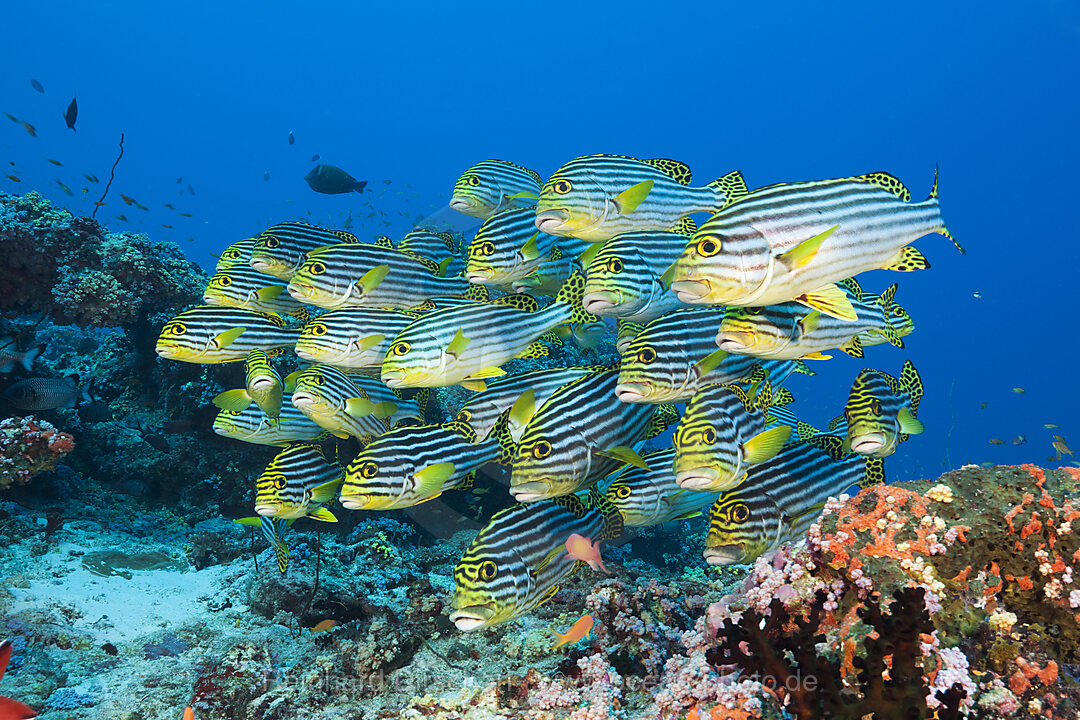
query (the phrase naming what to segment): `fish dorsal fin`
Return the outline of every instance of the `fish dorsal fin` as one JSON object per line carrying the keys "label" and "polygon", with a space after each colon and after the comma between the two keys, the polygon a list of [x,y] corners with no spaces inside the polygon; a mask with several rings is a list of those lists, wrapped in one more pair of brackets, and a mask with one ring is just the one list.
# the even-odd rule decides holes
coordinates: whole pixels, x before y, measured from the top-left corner
{"label": "fish dorsal fin", "polygon": [[642,469],[647,471],[650,469],[645,461],[633,448],[626,446],[616,446],[605,450],[593,449],[596,454],[616,460],[621,463]]}
{"label": "fish dorsal fin", "polygon": [[857,300],[860,300],[864,298],[863,290],[857,280],[853,276],[836,282],[838,285],[852,295],[851,296]]}
{"label": "fish dorsal fin", "polygon": [[502,296],[494,300],[492,304],[512,307],[527,312],[536,312],[539,308],[537,301],[529,295],[521,294],[512,294]]}
{"label": "fish dorsal fin", "polygon": [[886,309],[895,304],[895,295],[898,289],[898,284],[894,283],[879,295],[875,302],[879,305]]}
{"label": "fish dorsal fin", "polygon": [[336,231],[332,231],[332,234],[339,238],[342,243],[353,244],[359,244],[360,242],[357,236],[350,232],[343,230],[338,230]]}
{"label": "fish dorsal fin", "polygon": [[837,319],[852,322],[858,320],[858,316],[848,296],[839,286],[832,284],[794,298],[794,301],[805,305]]}
{"label": "fish dorsal fin", "polygon": [[673,179],[680,184],[685,185],[689,185],[692,181],[692,175],[691,168],[687,164],[680,161],[664,158],[652,158],[641,161],[655,168]]}
{"label": "fish dorsal fin", "polygon": [[453,433],[463,436],[470,442],[475,442],[476,438],[476,433],[474,428],[466,422],[454,419],[442,423],[441,427],[447,431]]}
{"label": "fish dorsal fin", "polygon": [[687,216],[682,218],[671,227],[671,232],[689,237],[691,237],[697,232],[697,224],[691,217]]}
{"label": "fish dorsal fin", "polygon": [[662,404],[657,406],[654,413],[650,416],[648,425],[643,440],[648,440],[658,436],[664,432],[673,425],[679,422],[680,416],[676,406],[671,404]]}
{"label": "fish dorsal fin", "polygon": [[651,178],[650,179],[637,183],[624,190],[613,198],[618,213],[625,216],[633,213],[637,208],[647,197],[653,188],[654,182]]}
{"label": "fish dorsal fin", "polygon": [[902,181],[897,178],[893,175],[887,172],[879,171],[858,176],[854,179],[872,184],[880,187],[905,202],[909,202],[911,198],[911,194]]}
{"label": "fish dorsal fin", "polygon": [[225,331],[215,336],[214,343],[220,348],[225,348],[229,346],[239,338],[247,329],[246,327],[236,327]]}
{"label": "fish dorsal fin", "polygon": [[809,423],[800,420],[796,422],[795,433],[798,441],[803,442],[808,442],[821,431]]}
{"label": "fish dorsal fin", "polygon": [[777,260],[785,265],[791,272],[804,267],[813,260],[823,243],[840,226],[836,225],[802,242],[797,246],[778,256]]}
{"label": "fish dorsal fin", "polygon": [[538,185],[542,185],[543,180],[539,174],[532,170],[511,162],[503,160],[491,160],[493,162],[513,167],[524,172],[534,179]]}
{"label": "fish dorsal fin", "polygon": [[735,202],[749,195],[749,191],[741,171],[732,171],[709,183],[708,186],[723,192],[725,196],[723,202],[721,209],[725,208]]}
{"label": "fish dorsal fin", "polygon": [[464,299],[483,302],[490,300],[490,295],[486,285],[478,284],[472,284],[464,294]]}
{"label": "fish dorsal fin", "polygon": [[433,275],[438,276],[440,268],[439,264],[433,260],[408,249],[402,250],[399,249],[398,252],[406,256],[419,263],[429,270]]}
{"label": "fish dorsal fin", "polygon": [[383,281],[389,272],[389,266],[385,264],[381,264],[374,267],[367,271],[356,283],[362,294],[372,293]]}
{"label": "fish dorsal fin", "polygon": [[471,341],[464,333],[463,329],[459,328],[454,337],[445,349],[445,353],[456,358],[461,358],[461,357]]}
{"label": "fish dorsal fin", "polygon": [[393,248],[393,243],[390,237],[382,235],[375,238],[374,243],[377,246],[385,248]]}

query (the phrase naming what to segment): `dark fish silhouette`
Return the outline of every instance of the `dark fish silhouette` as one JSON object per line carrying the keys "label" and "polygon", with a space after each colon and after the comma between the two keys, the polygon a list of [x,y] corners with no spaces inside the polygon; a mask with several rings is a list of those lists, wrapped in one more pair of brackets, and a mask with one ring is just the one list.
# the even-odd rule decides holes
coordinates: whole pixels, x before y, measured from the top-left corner
{"label": "dark fish silhouette", "polygon": [[187,186],[187,190],[190,195],[195,195],[195,193],[193,188],[190,182]]}
{"label": "dark fish silhouette", "polygon": [[74,96],[63,116],[67,127],[75,131],[75,125],[78,113],[77,99]]}
{"label": "dark fish silhouette", "polygon": [[295,140],[293,132],[290,132],[288,138],[288,143],[291,147],[293,144],[294,146]]}
{"label": "dark fish silhouette", "polygon": [[45,91],[43,85],[39,81],[35,79],[31,79],[30,83],[34,90],[44,95]]}
{"label": "dark fish silhouette", "polygon": [[314,154],[311,159],[311,162],[316,162],[322,157],[318,154]]}
{"label": "dark fish silhouette", "polygon": [[304,178],[313,191],[325,194],[338,194],[354,192],[363,192],[367,182],[362,180],[357,180],[344,170],[335,166],[326,164],[318,164]]}
{"label": "dark fish silhouette", "polygon": [[269,172],[265,172],[263,176],[264,181],[268,181],[270,178],[270,174]]}

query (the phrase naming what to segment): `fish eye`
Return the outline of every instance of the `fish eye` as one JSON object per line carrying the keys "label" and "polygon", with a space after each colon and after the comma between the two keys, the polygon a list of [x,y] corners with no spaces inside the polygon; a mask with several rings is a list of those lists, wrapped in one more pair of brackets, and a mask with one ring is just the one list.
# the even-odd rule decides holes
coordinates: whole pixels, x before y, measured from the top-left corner
{"label": "fish eye", "polygon": [[273,488],[280,491],[285,489],[286,485],[286,479],[284,475],[280,474],[275,475],[268,478],[268,479]]}
{"label": "fish eye", "polygon": [[471,411],[462,409],[457,415],[455,419],[467,423],[471,421],[472,415]]}
{"label": "fish eye", "polygon": [[697,247],[698,254],[704,257],[711,257],[720,251],[721,245],[719,242],[711,238],[705,238],[698,242]]}
{"label": "fish eye", "polygon": [[360,469],[360,473],[363,478],[368,479],[375,477],[378,473],[379,467],[377,463],[370,461],[363,463]]}
{"label": "fish eye", "polygon": [[571,191],[572,187],[571,183],[565,180],[561,180],[557,182],[551,187],[556,193],[565,195]]}
{"label": "fish eye", "polygon": [[481,563],[478,574],[480,578],[485,581],[491,581],[496,577],[498,568],[495,562],[488,560]]}
{"label": "fish eye", "polygon": [[717,437],[717,433],[714,429],[710,427],[705,429],[702,434],[702,438],[705,443],[710,445],[716,442]]}
{"label": "fish eye", "polygon": [[656,353],[654,349],[650,347],[646,347],[638,352],[637,359],[643,364],[648,365],[652,363],[656,360]]}
{"label": "fish eye", "polygon": [[750,307],[746,308],[746,312],[750,315],[760,315],[764,308],[761,306]]}
{"label": "fish eye", "polygon": [[327,327],[322,323],[317,323],[312,326],[310,331],[312,335],[317,336],[321,336],[325,335],[328,331]]}
{"label": "fish eye", "polygon": [[621,273],[623,269],[623,264],[619,258],[611,258],[607,264],[607,269],[609,272],[614,274]]}
{"label": "fish eye", "polygon": [[172,335],[184,335],[187,331],[186,326],[182,323],[177,322],[170,326],[169,331]]}
{"label": "fish eye", "polygon": [[222,276],[218,278],[217,283],[218,284],[223,287],[229,287],[232,283],[231,279],[227,276]]}
{"label": "fish eye", "polygon": [[536,443],[533,448],[533,454],[536,459],[545,459],[551,454],[552,448],[550,443],[542,440]]}
{"label": "fish eye", "polygon": [[391,348],[391,352],[395,355],[402,356],[409,353],[411,349],[410,344],[406,342],[399,342],[394,344]]}
{"label": "fish eye", "polygon": [[473,187],[477,187],[482,183],[479,177],[475,175],[468,175],[467,178],[467,182],[469,186]]}
{"label": "fish eye", "polygon": [[321,262],[318,261],[311,263],[308,267],[309,272],[313,275],[320,275],[325,273],[326,269],[325,264]]}
{"label": "fish eye", "polygon": [[267,236],[264,241],[265,246],[269,248],[277,248],[279,245],[279,241],[276,237],[272,236]]}
{"label": "fish eye", "polygon": [[738,523],[744,523],[749,519],[750,513],[749,508],[744,503],[739,503],[732,508],[731,516],[734,521]]}
{"label": "fish eye", "polygon": [[620,499],[624,499],[628,498],[631,493],[630,487],[625,485],[616,486],[615,493],[616,497]]}
{"label": "fish eye", "polygon": [[878,400],[874,400],[871,404],[871,408],[872,412],[876,415],[880,415],[882,412],[882,403]]}
{"label": "fish eye", "polygon": [[477,254],[483,256],[487,256],[495,254],[495,247],[493,243],[489,241],[486,241],[479,245],[477,249]]}

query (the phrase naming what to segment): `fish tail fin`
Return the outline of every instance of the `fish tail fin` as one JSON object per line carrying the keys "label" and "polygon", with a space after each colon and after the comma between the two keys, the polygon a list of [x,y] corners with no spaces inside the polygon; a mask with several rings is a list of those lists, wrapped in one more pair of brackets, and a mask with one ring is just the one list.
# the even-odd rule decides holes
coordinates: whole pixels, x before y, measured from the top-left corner
{"label": "fish tail fin", "polygon": [[884,468],[884,461],[880,458],[867,458],[865,462],[864,471],[864,475],[858,484],[860,488],[865,488],[873,485],[884,484],[886,479]]}
{"label": "fish tail fin", "polygon": [[354,185],[354,191],[359,193],[363,193],[367,185],[367,181],[363,180],[357,180]]}
{"label": "fish tail fin", "polygon": [[[960,253],[966,255],[966,250],[961,246],[948,229],[942,217],[940,227],[937,231],[939,234],[943,235],[949,239]],[[927,200],[938,200],[939,196],[938,184],[939,168],[935,166],[935,175],[933,185]]]}
{"label": "fish tail fin", "polygon": [[721,209],[749,194],[749,191],[741,172],[736,170],[728,173],[707,184],[707,187],[717,191],[717,195],[720,200]]}
{"label": "fish tail fin", "polygon": [[31,371],[33,362],[36,358],[44,352],[46,345],[44,344],[40,344],[25,353],[22,359],[22,364],[25,370]]}
{"label": "fish tail fin", "polygon": [[601,512],[604,518],[602,528],[597,537],[591,539],[595,541],[602,539],[614,539],[622,535],[624,528],[624,521],[621,513],[615,504],[599,491],[598,484],[594,484],[588,491],[587,504]]}

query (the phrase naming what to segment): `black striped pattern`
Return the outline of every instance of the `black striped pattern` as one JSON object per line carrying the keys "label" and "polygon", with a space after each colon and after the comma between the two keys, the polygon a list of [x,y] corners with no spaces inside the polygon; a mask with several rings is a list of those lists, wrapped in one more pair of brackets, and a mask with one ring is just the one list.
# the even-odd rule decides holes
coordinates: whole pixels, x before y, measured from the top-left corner
{"label": "black striped pattern", "polygon": [[673,291],[661,284],[660,277],[677,258],[688,241],[688,236],[672,232],[629,232],[607,241],[586,268],[586,285],[583,306],[592,314],[622,318],[635,322],[647,322],[683,306]]}
{"label": "black striped pattern", "polygon": [[[346,308],[328,312],[302,326],[294,351],[301,358],[315,362],[329,363],[342,368],[364,368],[380,366],[393,338],[418,317],[417,313],[381,308]],[[382,334],[383,339],[377,343],[366,347],[366,339]]]}
{"label": "black striped pattern", "polygon": [[333,231],[305,223],[292,221],[275,224],[255,237],[249,261],[250,266],[257,271],[288,281],[303,262],[305,254],[319,247],[342,243],[358,243],[358,239],[350,233],[343,231]]}
{"label": "black striped pattern", "polygon": [[[531,274],[550,255],[557,237],[538,232],[535,226],[535,212],[532,207],[500,211],[485,220],[476,233],[467,250],[466,276],[470,283],[506,286]],[[536,251],[534,257],[523,257],[522,249],[535,234]]]}
{"label": "black striped pattern", "polygon": [[867,369],[860,371],[852,385],[844,410],[844,417],[847,423],[847,441],[853,452],[880,458],[890,456],[908,436],[901,431],[898,415],[903,408],[908,408],[913,416],[917,417],[918,406],[922,396],[922,384],[911,360],[905,362],[899,379],[879,370]]}
{"label": "black striped pattern", "polygon": [[414,229],[406,234],[396,245],[396,249],[439,262],[446,258],[455,256],[455,247],[454,236],[448,232],[438,232],[422,229]]}
{"label": "black striped pattern", "polygon": [[534,197],[509,198],[520,193],[528,193],[534,196],[540,193],[541,178],[536,172],[503,160],[491,159],[477,163],[464,172],[455,183],[449,206],[455,210],[474,217],[486,219],[502,209],[532,207],[536,202]]}
{"label": "black striped pattern", "polygon": [[274,367],[268,355],[261,350],[252,350],[245,361],[245,387],[251,400],[270,417],[277,417],[280,413],[283,394],[283,381],[280,375]]}
{"label": "black striped pattern", "polygon": [[365,442],[389,430],[391,426],[391,418],[379,418],[372,414],[356,417],[347,412],[348,401],[352,399],[365,399],[377,404],[380,400],[369,397],[369,393],[356,383],[364,381],[362,377],[355,377],[356,382],[332,365],[317,363],[296,375],[291,403],[313,422],[338,437],[354,436]]}
{"label": "black striped pattern", "polygon": [[[415,425],[398,427],[375,439],[363,449],[349,465],[341,494],[341,502],[347,509],[364,510],[386,510],[410,507],[434,498],[443,491],[457,488],[470,481],[473,472],[483,465],[496,460],[499,454],[499,446],[494,440],[477,444],[471,430],[463,432],[460,422],[436,425]],[[415,474],[439,463],[454,463],[453,472],[439,488],[425,491]]]}
{"label": "black striped pattern", "polygon": [[566,495],[587,488],[623,464],[617,460],[595,453],[619,446],[632,446],[645,437],[654,409],[651,405],[614,403],[614,390],[618,380],[618,370],[598,371],[568,384],[555,391],[543,406],[539,408],[524,430],[514,456],[510,491],[519,502],[528,502]]}
{"label": "black striped pattern", "polygon": [[694,366],[705,357],[716,351],[715,330],[724,313],[724,308],[691,308],[672,312],[651,322],[627,345],[622,357],[616,394],[621,401],[632,403],[660,403],[686,401],[702,386],[734,381],[748,375],[758,363],[766,370],[773,385],[778,385],[794,368],[794,363],[764,361],[737,355],[728,356],[714,369],[700,378]]}
{"label": "black striped pattern", "polygon": [[[284,285],[276,282],[269,276],[244,265],[234,265],[223,270],[219,270],[211,277],[203,296],[203,302],[207,304],[237,307],[258,311],[280,314],[292,314],[302,312],[303,306],[288,294]],[[278,296],[271,298],[260,298],[258,292],[269,288],[279,288]]]}
{"label": "black striped pattern", "polygon": [[693,490],[720,492],[734,487],[744,480],[748,469],[743,444],[766,429],[765,417],[758,411],[746,408],[746,393],[738,386],[710,385],[699,389],[688,402],[683,416],[674,434],[673,443],[676,452],[673,467],[678,485]]}
{"label": "black striped pattern", "polygon": [[[283,348],[293,346],[299,329],[286,329],[280,316],[239,308],[203,304],[182,312],[166,323],[157,339],[156,350],[161,357],[193,363],[210,364],[244,361],[252,350],[260,349],[272,356],[283,354]],[[243,327],[243,332],[227,343],[222,335]]]}
{"label": "black striped pattern", "polygon": [[704,556],[709,564],[751,563],[760,555],[775,549],[785,542],[799,539],[817,518],[821,507],[829,497],[836,496],[852,486],[884,481],[880,461],[871,461],[869,468],[864,458],[851,456],[839,461],[831,459],[823,450],[808,444],[798,443],[787,446],[772,459],[751,468],[747,480],[738,487],[722,494],[710,510],[710,523]]}
{"label": "black striped pattern", "polygon": [[640,527],[659,524],[695,514],[712,504],[718,497],[718,493],[698,492],[681,489],[676,482],[672,467],[676,449],[669,448],[642,456],[650,470],[644,470],[631,466],[625,467],[607,488],[604,495],[621,513],[625,526]]}
{"label": "black striped pattern", "polygon": [[[473,429],[480,440],[486,438],[503,412],[510,408],[526,390],[532,389],[534,394],[534,410],[540,408],[556,390],[567,384],[596,371],[597,367],[570,367],[566,368],[551,368],[511,375],[488,382],[485,390],[468,399],[456,415],[457,420],[468,423]],[[510,425],[511,435],[518,439],[523,428]]]}
{"label": "black striped pattern", "polygon": [[231,267],[242,266],[248,266],[251,253],[254,247],[255,241],[254,237],[244,240],[238,241],[228,246],[218,257],[215,271],[220,271]]}
{"label": "black striped pattern", "polygon": [[284,448],[271,461],[256,480],[255,512],[262,516],[290,519],[305,517],[322,505],[312,499],[312,492],[315,487],[341,479],[345,473],[341,467],[327,459],[318,445],[298,444]]}
{"label": "black striped pattern", "polygon": [[[725,205],[729,195],[725,187],[745,188],[740,176],[728,178],[725,182],[715,181],[704,187],[694,188],[689,186],[691,178],[689,168],[680,162],[659,159],[643,160],[617,155],[593,155],[576,158],[560,167],[543,186],[537,206],[536,226],[547,233],[593,241],[603,241],[623,233],[647,230],[670,230],[685,216],[698,212],[714,212]],[[654,183],[646,198],[629,214],[620,213],[615,207],[615,197],[630,187],[649,180]]]}
{"label": "black striped pattern", "polygon": [[[468,283],[461,277],[437,278],[438,265],[433,261],[397,250],[372,244],[340,244],[324,247],[308,252],[305,260],[293,275],[288,286],[289,293],[298,301],[330,309],[348,306],[360,306],[405,309],[416,307],[431,297],[463,295],[468,289]],[[386,265],[390,270],[375,288],[363,288],[360,283],[365,274],[380,265]]]}
{"label": "black striped pattern", "polygon": [[296,442],[314,442],[330,436],[324,429],[312,422],[302,413],[290,404],[284,402],[280,414],[277,418],[268,417],[258,406],[253,405],[241,411],[220,411],[214,420],[213,427],[214,432],[222,436],[257,444],[283,446]]}

